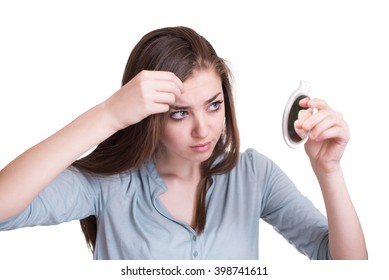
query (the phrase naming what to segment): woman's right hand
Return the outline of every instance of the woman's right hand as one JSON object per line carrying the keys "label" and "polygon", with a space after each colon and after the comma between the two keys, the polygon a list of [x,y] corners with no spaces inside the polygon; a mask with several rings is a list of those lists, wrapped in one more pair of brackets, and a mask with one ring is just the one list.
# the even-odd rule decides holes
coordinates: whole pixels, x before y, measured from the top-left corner
{"label": "woman's right hand", "polygon": [[113,123],[115,130],[119,130],[136,123],[153,114],[167,112],[172,104],[174,104],[177,95],[181,94],[183,91],[183,83],[174,73],[163,71],[148,71],[144,70],[139,73],[131,80],[104,102],[113,118]]}
{"label": "woman's right hand", "polygon": [[100,143],[117,131],[140,121],[149,115],[169,111],[169,106],[175,102],[175,97],[183,92],[183,84],[172,72],[142,71],[129,82],[121,88],[109,98],[81,115],[66,126],[46,139],[27,150],[11,162],[0,171],[0,221],[4,220],[15,215],[25,209],[38,194],[60,173],[86,152]]}

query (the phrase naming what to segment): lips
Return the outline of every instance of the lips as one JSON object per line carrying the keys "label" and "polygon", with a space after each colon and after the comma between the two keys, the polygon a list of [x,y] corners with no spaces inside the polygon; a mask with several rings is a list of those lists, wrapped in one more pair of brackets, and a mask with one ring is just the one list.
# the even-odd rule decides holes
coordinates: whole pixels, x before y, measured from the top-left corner
{"label": "lips", "polygon": [[202,143],[192,146],[190,146],[191,148],[197,152],[201,153],[206,152],[211,148],[211,144],[212,142],[210,141],[208,142]]}

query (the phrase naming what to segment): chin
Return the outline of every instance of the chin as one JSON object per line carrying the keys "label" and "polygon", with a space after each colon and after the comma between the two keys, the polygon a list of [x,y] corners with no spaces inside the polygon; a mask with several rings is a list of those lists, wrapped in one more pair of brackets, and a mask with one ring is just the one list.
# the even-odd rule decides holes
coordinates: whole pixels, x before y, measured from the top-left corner
{"label": "chin", "polygon": [[201,163],[207,161],[212,155],[213,151],[207,151],[209,152],[198,154],[196,154],[189,156],[189,158],[192,162]]}

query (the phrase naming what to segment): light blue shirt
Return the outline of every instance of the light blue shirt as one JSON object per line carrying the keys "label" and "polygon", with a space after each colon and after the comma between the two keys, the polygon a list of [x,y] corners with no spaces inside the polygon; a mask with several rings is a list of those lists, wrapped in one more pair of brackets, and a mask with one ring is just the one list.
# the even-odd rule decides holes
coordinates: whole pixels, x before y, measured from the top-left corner
{"label": "light blue shirt", "polygon": [[237,165],[230,173],[213,176],[213,181],[206,197],[207,213],[205,231],[199,235],[188,225],[172,217],[159,199],[160,195],[168,189],[155,167],[153,161],[149,161],[137,171],[130,171],[110,176],[98,176],[80,172],[74,168],[68,168],[63,172],[19,215],[0,223],[0,230],[7,230],[36,225],[51,225],[84,218],[90,215],[97,215],[98,231],[94,259],[258,259],[258,244],[259,222],[261,218],[270,224],[302,253],[313,259],[329,259],[327,219],[318,211],[308,199],[301,194],[287,176],[271,160],[251,149],[241,154]]}

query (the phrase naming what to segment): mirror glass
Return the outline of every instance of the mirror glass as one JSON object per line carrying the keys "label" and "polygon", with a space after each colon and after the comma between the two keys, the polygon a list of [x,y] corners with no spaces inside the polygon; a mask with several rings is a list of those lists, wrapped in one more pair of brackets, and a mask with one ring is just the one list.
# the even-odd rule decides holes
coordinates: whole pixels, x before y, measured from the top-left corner
{"label": "mirror glass", "polygon": [[305,143],[307,136],[303,139],[297,134],[294,128],[294,123],[298,118],[298,114],[300,110],[305,109],[299,105],[299,101],[309,96],[309,83],[302,81],[300,81],[300,85],[298,89],[291,95],[285,107],[283,117],[283,126],[282,130],[284,139],[287,145],[292,148],[296,148]]}

